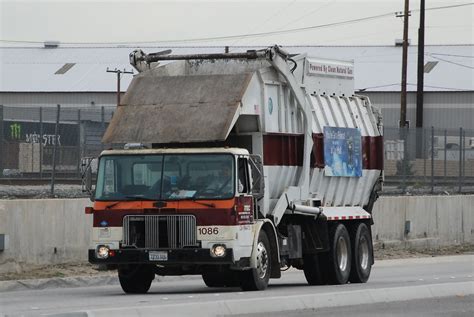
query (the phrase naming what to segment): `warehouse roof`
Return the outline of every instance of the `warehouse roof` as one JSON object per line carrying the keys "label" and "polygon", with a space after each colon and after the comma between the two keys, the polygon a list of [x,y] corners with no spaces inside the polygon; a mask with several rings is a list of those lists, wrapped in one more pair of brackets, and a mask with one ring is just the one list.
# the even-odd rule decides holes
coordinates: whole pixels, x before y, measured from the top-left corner
{"label": "warehouse roof", "polygon": [[[116,74],[107,73],[106,69],[132,69],[128,62],[128,54],[136,48],[132,46],[108,47],[64,47],[60,46],[55,48],[7,47],[0,48],[0,92],[116,92]],[[311,56],[355,61],[355,90],[372,91],[400,91],[402,49],[398,46],[292,46],[284,48],[292,53],[307,53]],[[425,91],[474,91],[474,45],[451,45],[449,46],[425,46],[425,63],[430,62],[431,71],[425,74]],[[408,91],[416,91],[417,46],[410,46],[408,54]],[[223,52],[223,47],[177,47],[171,48],[175,54]],[[132,75],[122,75],[122,90],[126,89],[132,79]],[[159,51],[170,47],[140,47],[147,53]],[[231,52],[244,51],[255,47],[231,47]]]}

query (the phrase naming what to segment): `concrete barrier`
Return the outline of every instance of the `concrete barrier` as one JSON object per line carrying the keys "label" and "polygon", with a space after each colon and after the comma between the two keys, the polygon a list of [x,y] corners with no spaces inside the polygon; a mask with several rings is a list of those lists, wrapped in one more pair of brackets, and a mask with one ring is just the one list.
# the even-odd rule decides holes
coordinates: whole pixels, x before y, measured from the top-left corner
{"label": "concrete barrier", "polygon": [[455,196],[415,196],[381,197],[376,203],[373,210],[373,214],[375,225],[372,230],[375,243],[406,248],[434,248],[446,246],[474,243],[474,195],[457,195]]}
{"label": "concrete barrier", "polygon": [[84,214],[84,207],[92,204],[88,199],[25,199],[23,200],[0,200],[0,234],[5,234],[6,240],[6,249],[0,252],[0,272],[20,271],[31,265],[58,264],[76,262],[85,262],[87,258],[87,250],[90,240],[90,230],[92,226],[92,216]]}
{"label": "concrete barrier", "polygon": [[[0,273],[24,270],[33,265],[56,264],[87,261],[87,250],[89,246],[92,223],[92,216],[84,214],[84,207],[92,205],[88,199],[32,199],[30,200],[0,200],[0,233],[6,236],[6,249],[0,252]],[[373,228],[373,235],[375,243],[402,248],[435,248],[444,246],[474,243],[474,195],[465,195],[461,196],[421,196],[381,197],[375,205],[373,213],[375,224]]]}

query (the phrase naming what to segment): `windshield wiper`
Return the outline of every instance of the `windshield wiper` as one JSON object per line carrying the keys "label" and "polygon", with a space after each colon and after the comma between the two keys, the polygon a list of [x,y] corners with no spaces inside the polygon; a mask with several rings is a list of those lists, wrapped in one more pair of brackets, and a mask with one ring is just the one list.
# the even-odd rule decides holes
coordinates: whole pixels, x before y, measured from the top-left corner
{"label": "windshield wiper", "polygon": [[124,197],[128,199],[126,200],[139,200],[154,201],[158,201],[159,199],[157,198],[147,197],[143,195],[128,195]]}
{"label": "windshield wiper", "polygon": [[109,209],[123,202],[128,201],[144,200],[147,201],[157,201],[160,199],[156,198],[157,199],[140,195],[129,195],[122,197],[127,199],[123,200],[119,200],[111,204],[106,206],[105,209]]}
{"label": "windshield wiper", "polygon": [[197,201],[195,197],[191,197],[187,198],[181,200],[191,201],[198,204],[212,208],[215,208],[216,207],[214,203],[208,203]]}

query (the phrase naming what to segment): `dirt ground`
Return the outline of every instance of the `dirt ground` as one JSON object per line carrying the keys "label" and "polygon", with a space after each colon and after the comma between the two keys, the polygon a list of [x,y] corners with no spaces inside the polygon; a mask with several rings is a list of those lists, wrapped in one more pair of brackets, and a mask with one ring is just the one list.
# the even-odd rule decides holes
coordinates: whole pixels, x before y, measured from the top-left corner
{"label": "dirt ground", "polygon": [[[0,273],[0,281],[13,280],[34,279],[60,277],[95,276],[102,276],[107,275],[115,276],[117,271],[108,271],[100,270],[98,266],[85,263],[80,264],[68,264],[45,266],[36,267],[24,272],[8,273]],[[415,251],[409,250],[385,249],[378,248],[374,250],[376,260],[424,257],[430,257],[461,254],[474,253],[474,245],[462,245],[464,246],[446,247],[434,250]]]}
{"label": "dirt ground", "polygon": [[55,189],[54,196],[51,196],[50,185],[12,185],[0,184],[0,199],[31,199],[54,198],[81,198],[88,197],[87,194],[82,192],[81,185],[63,184],[56,184]]}

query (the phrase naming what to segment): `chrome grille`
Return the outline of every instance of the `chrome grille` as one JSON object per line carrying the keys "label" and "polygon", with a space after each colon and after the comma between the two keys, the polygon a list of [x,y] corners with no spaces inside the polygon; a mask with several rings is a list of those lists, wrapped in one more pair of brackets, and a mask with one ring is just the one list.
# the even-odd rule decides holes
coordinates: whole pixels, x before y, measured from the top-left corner
{"label": "chrome grille", "polygon": [[181,248],[197,246],[196,220],[193,215],[126,215],[123,220],[124,239],[123,246],[132,246],[140,248],[149,248],[153,249],[164,248]]}

